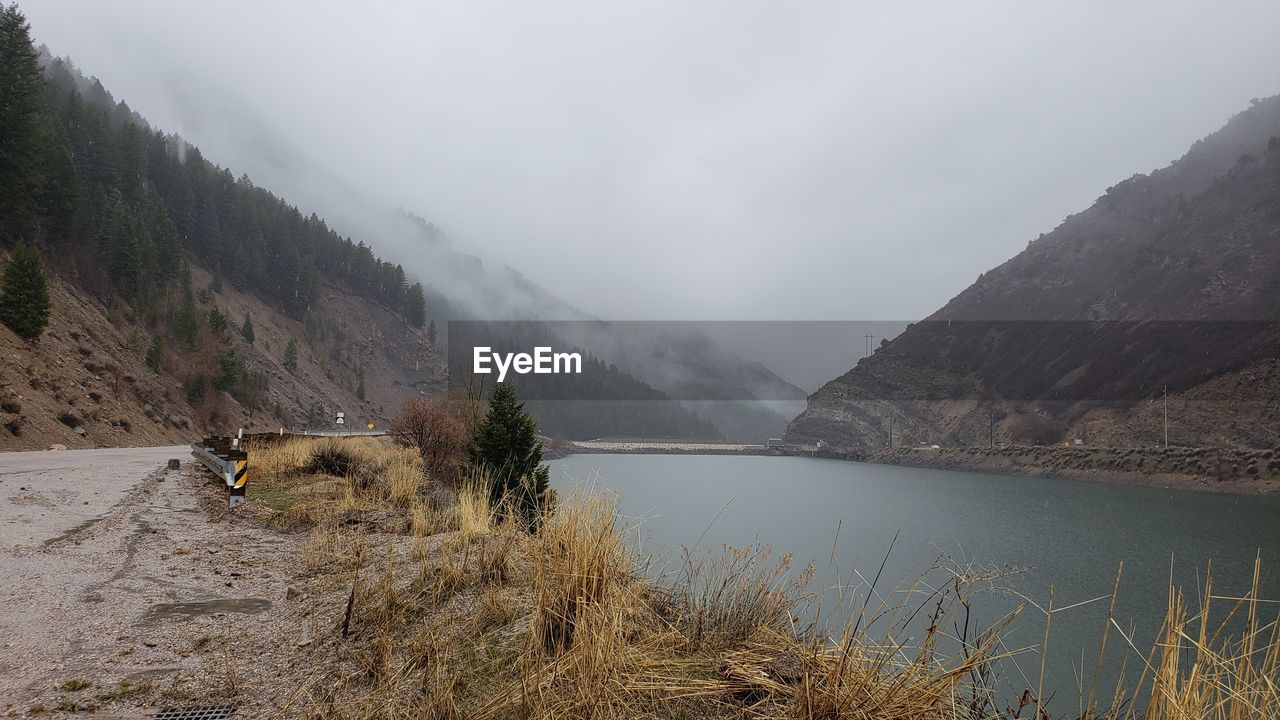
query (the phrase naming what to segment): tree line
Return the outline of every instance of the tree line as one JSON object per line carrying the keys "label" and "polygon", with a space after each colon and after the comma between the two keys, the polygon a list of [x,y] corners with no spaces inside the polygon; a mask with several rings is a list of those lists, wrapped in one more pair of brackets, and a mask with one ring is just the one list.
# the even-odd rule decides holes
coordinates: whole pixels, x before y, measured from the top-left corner
{"label": "tree line", "polygon": [[417,328],[426,323],[425,293],[421,283],[409,283],[401,266],[378,258],[369,246],[340,235],[314,214],[308,215],[249,180],[213,163],[181,137],[153,129],[124,102],[116,102],[98,80],[82,75],[69,60],[51,57],[33,46],[29,26],[15,4],[0,9],[0,192],[0,243],[12,247],[22,240],[36,244],[85,289],[105,300],[120,299],[143,312],[181,282],[185,258],[192,257],[227,281],[277,304],[289,316],[302,319],[316,301],[322,278],[341,284],[365,298],[388,306]]}

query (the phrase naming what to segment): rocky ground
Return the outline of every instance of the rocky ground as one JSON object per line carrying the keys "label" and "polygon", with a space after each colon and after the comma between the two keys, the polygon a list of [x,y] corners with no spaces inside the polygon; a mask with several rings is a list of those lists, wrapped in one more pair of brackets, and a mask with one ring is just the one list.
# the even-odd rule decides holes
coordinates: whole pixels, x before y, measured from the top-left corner
{"label": "rocky ground", "polygon": [[871,462],[964,471],[1111,482],[1251,495],[1280,493],[1280,454],[1272,450],[1251,450],[1224,448],[1178,448],[1005,447],[1001,448],[886,448],[874,451],[862,458]]}
{"label": "rocky ground", "polygon": [[[0,570],[6,579],[0,635],[0,712],[15,718],[48,713],[87,713],[93,717],[142,718],[160,709],[233,705],[239,717],[290,716],[307,706],[304,679],[333,661],[349,586],[329,574],[309,572],[302,562],[306,535],[275,531],[265,523],[271,512],[254,501],[228,512],[225,492],[178,448],[147,449],[143,455],[96,457],[71,452],[7,455],[0,478]],[[168,456],[183,458],[179,470],[163,469]]]}
{"label": "rocky ground", "polygon": [[[143,361],[152,333],[120,305],[106,306],[51,271],[48,278],[52,306],[49,327],[36,342],[24,341],[0,324],[0,450],[43,450],[55,445],[76,448],[152,446],[192,440],[207,432],[249,429],[306,428],[309,413],[317,429],[332,429],[333,414],[342,409],[352,425],[384,425],[408,396],[439,392],[446,386],[443,362],[422,331],[408,326],[389,309],[326,283],[307,323],[290,318],[254,295],[223,282],[221,292],[202,293],[198,309],[204,322],[215,305],[233,324],[222,341],[205,338],[196,353],[183,357],[169,347],[161,373],[155,372]],[[210,389],[207,399],[193,407],[182,382],[197,372],[211,376],[218,356],[227,349],[236,349],[249,371],[263,374],[268,386],[256,410],[251,410],[227,394]],[[208,272],[193,264],[192,285],[203,292],[214,282]],[[298,366],[294,372],[284,368],[285,350],[291,337],[298,345]],[[249,345],[238,333],[246,313],[253,319],[256,341]],[[362,373],[364,399],[358,397]]]}

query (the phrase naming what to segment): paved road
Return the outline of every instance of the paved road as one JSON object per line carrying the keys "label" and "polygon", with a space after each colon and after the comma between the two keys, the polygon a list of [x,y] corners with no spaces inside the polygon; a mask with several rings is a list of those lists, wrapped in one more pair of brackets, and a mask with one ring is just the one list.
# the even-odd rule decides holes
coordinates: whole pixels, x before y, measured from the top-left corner
{"label": "paved road", "polygon": [[0,453],[0,548],[11,550],[23,546],[39,546],[75,529],[103,517],[147,476],[164,465],[168,458],[190,459],[190,447],[182,446]]}

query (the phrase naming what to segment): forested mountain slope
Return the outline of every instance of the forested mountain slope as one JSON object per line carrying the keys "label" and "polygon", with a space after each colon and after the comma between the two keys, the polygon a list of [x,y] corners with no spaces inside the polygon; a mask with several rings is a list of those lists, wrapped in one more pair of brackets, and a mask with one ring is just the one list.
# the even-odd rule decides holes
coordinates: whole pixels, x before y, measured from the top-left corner
{"label": "forested mountain slope", "polygon": [[[403,265],[377,257],[369,244],[340,235],[315,214],[304,215],[286,201],[206,159],[182,138],[150,127],[142,117],[69,62],[34,47],[22,13],[10,6],[2,11],[0,87],[4,94],[0,156],[0,260],[21,243],[31,244],[42,257],[53,297],[48,331],[33,341],[0,329],[0,349],[10,361],[0,381],[0,398],[7,398],[0,447],[38,447],[57,441],[67,445],[144,443],[239,427],[331,428],[337,410],[358,426],[384,423],[409,395],[443,392],[448,378],[439,352],[449,320],[488,317],[548,320],[587,317],[506,265],[488,267],[477,257],[455,250],[440,228],[405,211],[387,212],[363,227],[368,236],[384,244],[435,286],[410,281]],[[544,433],[580,437],[613,434],[708,437],[720,434],[708,422],[619,369],[621,384],[643,386],[656,401],[610,409],[597,405],[545,408]]]}
{"label": "forested mountain slope", "polygon": [[0,326],[1,447],[145,444],[238,427],[332,427],[333,413],[344,410],[354,423],[384,422],[407,395],[443,389],[444,366],[427,333],[424,288],[408,280],[402,266],[377,258],[369,246],[338,235],[315,215],[305,216],[281,199],[205,159],[181,138],[150,128],[140,116],[70,64],[35,50],[20,12],[12,6],[0,11],[0,96],[0,265],[21,242],[35,247],[43,258],[51,304],[46,332],[30,340]]}
{"label": "forested mountain slope", "polygon": [[788,437],[795,442],[823,441],[840,446],[884,447],[894,424],[894,444],[986,445],[992,442],[1043,444],[1080,440],[1085,444],[1121,446],[1163,442],[1166,389],[1169,395],[1170,443],[1274,447],[1280,440],[1280,342],[1274,325],[1280,318],[1280,96],[1255,102],[1168,167],[1118,183],[1088,209],[1069,218],[1006,263],[986,273],[948,304],[809,397],[808,409],[789,425]]}

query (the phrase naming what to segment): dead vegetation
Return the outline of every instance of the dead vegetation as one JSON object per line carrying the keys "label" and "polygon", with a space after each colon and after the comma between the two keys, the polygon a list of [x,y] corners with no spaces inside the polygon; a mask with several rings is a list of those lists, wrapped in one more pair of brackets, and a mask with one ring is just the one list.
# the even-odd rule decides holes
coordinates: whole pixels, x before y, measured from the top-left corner
{"label": "dead vegetation", "polygon": [[764,547],[726,548],[711,556],[686,555],[674,586],[655,578],[607,494],[586,490],[563,498],[534,534],[491,505],[485,489],[464,481],[455,490],[429,478],[417,453],[378,439],[342,440],[353,461],[343,476],[307,471],[319,440],[289,441],[256,454],[257,490],[280,505],[277,523],[312,533],[301,561],[349,604],[339,627],[338,659],[300,682],[288,706],[312,718],[909,718],[918,720],[1070,717],[1123,720],[1259,720],[1280,714],[1280,642],[1273,608],[1259,598],[1260,560],[1250,594],[1226,600],[1216,597],[1208,580],[1191,603],[1172,587],[1165,625],[1153,647],[1139,648],[1110,616],[1102,634],[1104,652],[1124,654],[1126,665],[1142,669],[1137,685],[1104,690],[1095,676],[1078,699],[1040,706],[1047,689],[1033,686],[1012,702],[997,695],[994,670],[1012,654],[1001,638],[1018,611],[988,628],[968,629],[971,590],[995,577],[979,568],[939,568],[890,593],[873,582],[851,582],[834,604],[808,588],[813,568],[794,569],[790,556],[772,557]]}

